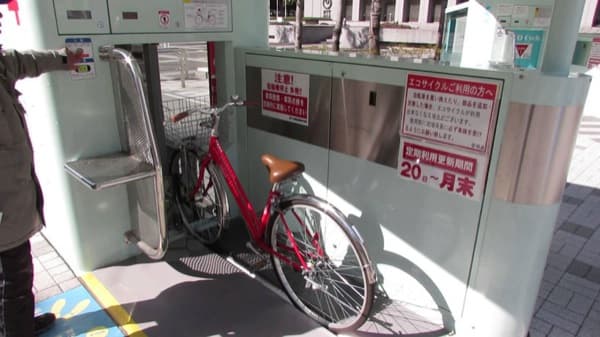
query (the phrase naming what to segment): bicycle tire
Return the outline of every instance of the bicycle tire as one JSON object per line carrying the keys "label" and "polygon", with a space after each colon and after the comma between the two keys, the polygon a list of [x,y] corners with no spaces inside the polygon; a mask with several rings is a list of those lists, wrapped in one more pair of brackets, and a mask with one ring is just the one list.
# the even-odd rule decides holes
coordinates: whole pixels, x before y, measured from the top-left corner
{"label": "bicycle tire", "polygon": [[[337,332],[355,330],[365,322],[369,315],[373,303],[375,283],[375,277],[365,248],[360,238],[341,213],[323,200],[309,195],[297,195],[282,200],[270,218],[267,235],[268,243],[273,250],[293,260],[298,261],[285,227],[290,229],[301,254],[309,266],[309,270],[298,270],[274,255],[271,256],[275,272],[283,288],[294,305],[306,314],[331,330]],[[304,221],[307,230],[301,230],[300,219]],[[323,253],[317,251],[320,246]]]}
{"label": "bicycle tire", "polygon": [[182,222],[190,235],[204,244],[213,244],[220,238],[228,220],[229,204],[220,173],[211,161],[206,168],[201,186],[195,195],[191,195],[195,188],[200,173],[202,158],[196,151],[189,149],[177,151],[173,154],[170,167],[174,182],[175,200]]}

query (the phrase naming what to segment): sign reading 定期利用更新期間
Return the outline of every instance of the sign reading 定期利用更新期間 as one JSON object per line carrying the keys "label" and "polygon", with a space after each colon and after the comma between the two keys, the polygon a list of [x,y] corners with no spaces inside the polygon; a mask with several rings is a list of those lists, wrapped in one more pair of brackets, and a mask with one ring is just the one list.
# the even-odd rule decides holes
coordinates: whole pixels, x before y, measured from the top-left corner
{"label": "sign reading \u5b9a\u671f\u5229\u7528\u66f4\u65b0\u671f\u9593", "polygon": [[500,86],[499,82],[461,77],[414,73],[408,73],[407,78],[401,128],[401,139],[398,168],[399,174],[402,178],[417,182],[470,199],[481,200],[485,183],[493,125],[496,119]]}

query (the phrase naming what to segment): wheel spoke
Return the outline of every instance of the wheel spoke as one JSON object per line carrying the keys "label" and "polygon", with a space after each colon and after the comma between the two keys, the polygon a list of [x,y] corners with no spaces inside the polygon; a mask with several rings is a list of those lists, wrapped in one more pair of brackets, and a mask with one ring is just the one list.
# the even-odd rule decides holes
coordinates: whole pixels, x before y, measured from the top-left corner
{"label": "wheel spoke", "polygon": [[[176,197],[176,201],[182,221],[190,235],[202,242],[208,244],[213,243],[220,237],[225,223],[228,206],[226,195],[220,192],[221,186],[216,175],[216,169],[210,164],[201,171],[201,165],[202,159],[195,152],[187,150],[184,156],[184,151],[178,151],[171,165],[176,188],[179,193]],[[209,219],[215,219],[212,223]]]}
{"label": "wheel spoke", "polygon": [[[294,304],[310,316],[327,325],[333,330],[340,331],[358,327],[365,320],[373,300],[373,285],[367,283],[366,272],[367,259],[362,258],[366,253],[361,243],[351,237],[349,228],[342,219],[333,217],[317,205],[297,199],[281,207],[270,228],[270,242],[272,249],[295,260],[297,250],[306,262],[306,268],[297,270],[285,264],[279,259],[273,258],[274,268],[284,288]],[[291,232],[291,236],[285,229],[286,224]]]}

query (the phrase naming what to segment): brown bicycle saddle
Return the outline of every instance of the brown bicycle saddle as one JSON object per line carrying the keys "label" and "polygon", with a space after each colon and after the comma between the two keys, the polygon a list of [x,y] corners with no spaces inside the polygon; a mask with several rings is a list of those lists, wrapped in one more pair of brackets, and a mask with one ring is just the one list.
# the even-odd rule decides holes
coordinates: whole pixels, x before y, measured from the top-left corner
{"label": "brown bicycle saddle", "polygon": [[270,182],[274,184],[282,181],[294,175],[304,172],[304,164],[299,162],[284,160],[276,157],[270,154],[265,154],[261,156],[262,163],[266,166],[269,173],[269,178]]}

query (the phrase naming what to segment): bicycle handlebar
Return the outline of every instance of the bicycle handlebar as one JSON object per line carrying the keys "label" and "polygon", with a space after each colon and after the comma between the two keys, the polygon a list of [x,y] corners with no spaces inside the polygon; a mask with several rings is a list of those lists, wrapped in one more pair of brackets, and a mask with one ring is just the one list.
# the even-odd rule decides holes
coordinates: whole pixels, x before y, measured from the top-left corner
{"label": "bicycle handlebar", "polygon": [[174,115],[170,117],[171,122],[176,123],[184,119],[197,112],[206,113],[216,116],[230,107],[236,107],[256,105],[256,103],[254,103],[242,100],[236,95],[234,95],[229,102],[220,107],[208,108],[193,108]]}

